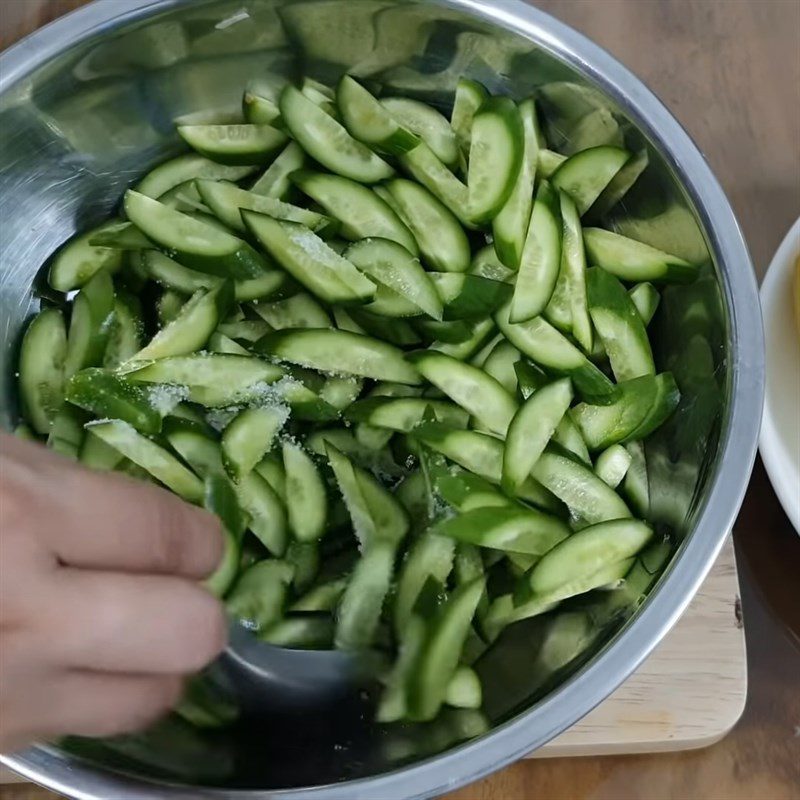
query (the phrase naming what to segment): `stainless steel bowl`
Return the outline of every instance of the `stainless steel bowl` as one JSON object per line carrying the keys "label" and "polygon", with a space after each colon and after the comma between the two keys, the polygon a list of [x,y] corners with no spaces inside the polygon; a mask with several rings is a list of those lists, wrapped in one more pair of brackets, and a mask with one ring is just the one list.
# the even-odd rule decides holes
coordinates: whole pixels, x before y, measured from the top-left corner
{"label": "stainless steel bowl", "polygon": [[529,673],[541,633],[536,622],[499,646],[485,679],[491,730],[449,750],[447,738],[400,731],[388,736],[358,714],[349,720],[325,714],[276,722],[257,733],[183,739],[168,735],[115,761],[107,751],[83,747],[81,754],[43,745],[4,759],[14,770],[76,799],[233,797],[367,800],[426,797],[455,788],[506,765],[556,736],[610,694],[643,660],[681,614],[711,566],[739,508],[753,462],[763,394],[763,340],[756,283],[744,241],[726,199],[699,151],[661,103],[619,63],[579,34],[519,0],[197,0],[101,0],[46,27],[0,56],[0,280],[2,425],[12,425],[16,409],[13,388],[15,347],[23,322],[36,306],[29,291],[42,263],[69,235],[110,215],[125,187],[150,166],[179,149],[172,119],[201,110],[236,108],[244,82],[269,70],[332,81],[346,70],[444,105],[462,73],[519,98],[536,93],[551,140],[576,148],[613,140],[649,150],[650,166],[610,223],[623,232],[683,256],[709,262],[703,278],[691,287],[667,289],[656,324],[658,366],[673,369],[685,395],[678,416],[648,447],[654,520],[679,543],[668,569],[635,617],[545,680]]}

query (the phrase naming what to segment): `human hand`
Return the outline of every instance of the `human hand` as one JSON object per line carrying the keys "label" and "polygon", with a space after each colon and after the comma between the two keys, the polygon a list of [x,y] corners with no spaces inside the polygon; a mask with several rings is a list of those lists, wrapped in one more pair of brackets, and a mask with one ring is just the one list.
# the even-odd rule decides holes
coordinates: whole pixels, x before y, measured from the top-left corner
{"label": "human hand", "polygon": [[222,539],[216,518],[159,488],[142,484],[120,475],[91,472],[38,446],[0,433],[0,751],[13,751],[37,739],[67,734],[108,736],[143,727],[169,709],[180,696],[184,675],[200,670],[225,647],[227,626],[221,604],[197,582],[212,573],[222,554]]}

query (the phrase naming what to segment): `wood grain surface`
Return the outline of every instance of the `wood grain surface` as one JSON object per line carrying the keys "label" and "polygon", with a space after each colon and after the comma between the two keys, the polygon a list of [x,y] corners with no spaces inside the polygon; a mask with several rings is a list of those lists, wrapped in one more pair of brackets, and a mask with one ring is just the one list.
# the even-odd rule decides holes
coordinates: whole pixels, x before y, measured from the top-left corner
{"label": "wood grain surface", "polygon": [[[800,2],[796,0],[540,0],[535,4],[590,36],[628,66],[656,92],[698,143],[728,194],[746,236],[760,278],[789,225],[800,215]],[[759,462],[734,531],[741,580],[750,687],[744,715],[730,736],[709,748],[679,753],[560,759],[528,759],[449,796],[448,800],[745,800],[800,800],[800,541],[782,511]],[[82,4],[81,0],[0,0],[0,43],[4,46],[40,25]],[[0,800],[44,800],[53,796],[30,786],[0,787]]]}

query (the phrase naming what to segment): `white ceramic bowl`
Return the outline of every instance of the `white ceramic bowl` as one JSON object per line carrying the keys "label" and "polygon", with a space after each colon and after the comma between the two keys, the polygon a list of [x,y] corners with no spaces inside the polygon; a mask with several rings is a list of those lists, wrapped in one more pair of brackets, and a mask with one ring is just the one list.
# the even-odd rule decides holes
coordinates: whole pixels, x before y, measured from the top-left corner
{"label": "white ceramic bowl", "polygon": [[773,258],[760,292],[765,329],[767,378],[763,422],[760,438],[760,452],[772,484],[785,511],[796,530],[800,533],[800,321],[796,318],[794,305],[796,260],[800,257],[800,217],[792,227]]}

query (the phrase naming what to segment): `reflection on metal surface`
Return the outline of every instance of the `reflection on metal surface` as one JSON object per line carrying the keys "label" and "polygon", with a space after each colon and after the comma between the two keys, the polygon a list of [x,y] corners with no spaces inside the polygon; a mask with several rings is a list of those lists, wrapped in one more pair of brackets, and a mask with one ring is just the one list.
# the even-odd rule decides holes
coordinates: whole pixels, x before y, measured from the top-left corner
{"label": "reflection on metal surface", "polygon": [[[322,787],[313,797],[418,797],[471,780],[551,738],[613,690],[664,633],[710,566],[741,497],[754,452],[755,432],[746,429],[748,413],[757,426],[761,387],[761,334],[747,329],[737,338],[730,322],[734,300],[745,323],[753,328],[758,314],[747,256],[730,211],[696,150],[658,103],[618,65],[580,37],[531,8],[511,0],[442,0],[428,3],[393,0],[199,0],[150,3],[151,17],[131,12],[112,23],[108,4],[83,10],[78,32],[64,20],[67,37],[49,62],[20,50],[14,69],[24,76],[0,95],[0,315],[3,343],[0,353],[1,425],[8,427],[16,414],[12,390],[16,340],[32,307],[30,281],[49,256],[76,231],[109,217],[127,187],[155,163],[180,149],[174,118],[212,109],[227,115],[239,106],[244,85],[276,74],[289,80],[303,74],[331,82],[347,71],[386,85],[387,91],[417,96],[446,107],[462,74],[481,81],[495,91],[538,96],[550,142],[568,150],[609,142],[649,152],[646,171],[613,213],[612,225],[621,232],[694,261],[710,262],[707,242],[731,263],[710,265],[697,285],[667,290],[658,321],[657,367],[673,370],[684,395],[679,415],[646,452],[652,472],[654,517],[681,540],[705,514],[703,526],[685,543],[696,547],[694,563],[678,563],[667,591],[642,610],[651,616],[627,625],[624,638],[596,625],[587,633],[583,610],[519,624],[484,663],[489,718],[452,713],[437,727],[388,730],[372,723],[368,704],[345,716],[318,714],[241,724],[228,733],[189,733],[174,720],[148,736],[80,749],[82,758],[170,781],[263,789],[315,786],[382,774],[382,783]],[[77,797],[197,797],[199,790],[157,789],[83,771],[63,753],[38,748],[13,763]],[[568,627],[572,646],[553,652],[539,649],[554,624]],[[485,730],[494,728],[473,750],[457,751],[430,765],[423,760]],[[739,448],[738,463],[729,463],[727,485],[720,480],[722,446]],[[524,721],[517,714],[563,681],[557,696],[539,703]],[[749,387],[735,383],[731,367],[754,370]],[[738,420],[730,418],[735,391],[745,396]],[[710,481],[715,480],[716,508],[706,509]],[[399,764],[416,764],[413,772],[389,775]],[[687,197],[697,200],[703,228]],[[732,425],[740,440],[727,441]],[[676,174],[692,188],[687,196]],[[589,659],[600,648],[602,659]]]}

